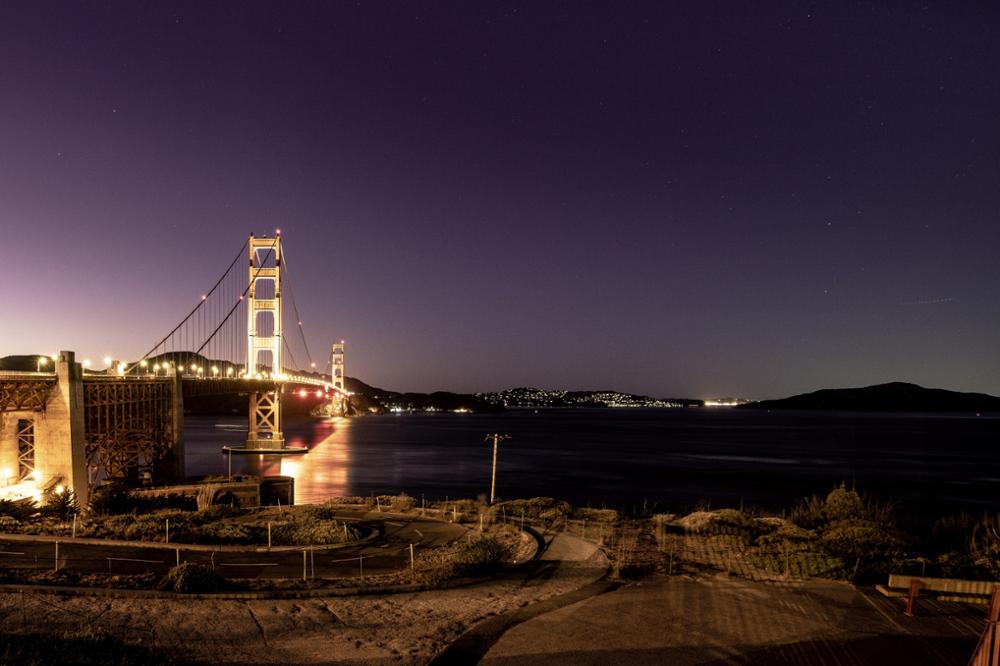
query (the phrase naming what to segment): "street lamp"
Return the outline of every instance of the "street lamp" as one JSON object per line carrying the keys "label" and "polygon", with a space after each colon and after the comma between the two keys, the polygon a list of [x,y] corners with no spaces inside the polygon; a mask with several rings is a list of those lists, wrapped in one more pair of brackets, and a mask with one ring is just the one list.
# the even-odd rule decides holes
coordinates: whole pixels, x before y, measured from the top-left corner
{"label": "street lamp", "polygon": [[36,370],[40,373],[42,367],[48,364],[49,360],[48,356],[41,356],[37,358]]}
{"label": "street lamp", "polygon": [[145,369],[146,368],[148,367],[148,362],[144,359],[142,359],[139,364],[141,368]]}
{"label": "street lamp", "polygon": [[219,368],[216,366],[212,366],[211,369],[212,373],[215,377],[219,375]]}
{"label": "street lamp", "polygon": [[483,441],[488,441],[492,440],[493,444],[493,453],[492,476],[490,499],[490,504],[493,504],[495,497],[496,475],[498,445],[500,441],[508,440],[512,438],[505,434],[493,433],[485,437]]}

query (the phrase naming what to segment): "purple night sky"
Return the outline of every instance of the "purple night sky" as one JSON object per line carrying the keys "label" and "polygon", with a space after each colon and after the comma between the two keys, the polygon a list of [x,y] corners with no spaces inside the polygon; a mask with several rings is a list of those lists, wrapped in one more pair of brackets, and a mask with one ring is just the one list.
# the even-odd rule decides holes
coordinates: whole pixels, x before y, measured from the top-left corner
{"label": "purple night sky", "polygon": [[996,3],[462,2],[6,3],[0,9],[0,198],[4,303],[0,355],[76,350],[79,357],[137,357],[179,320],[226,267],[248,233],[283,229],[288,265],[314,353],[340,337],[348,341],[348,374],[396,390],[491,390],[520,385],[583,389],[611,388],[663,396],[736,395],[761,399],[829,386],[854,386],[894,380],[1000,394],[1000,9]]}

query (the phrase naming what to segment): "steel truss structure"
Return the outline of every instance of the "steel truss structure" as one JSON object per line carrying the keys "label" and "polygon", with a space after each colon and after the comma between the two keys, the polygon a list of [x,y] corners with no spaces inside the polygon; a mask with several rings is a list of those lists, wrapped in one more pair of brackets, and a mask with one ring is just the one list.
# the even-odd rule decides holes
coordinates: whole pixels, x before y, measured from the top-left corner
{"label": "steel truss structure", "polygon": [[167,379],[159,380],[152,379],[139,381],[111,378],[104,380],[88,378],[84,385],[86,454],[90,483],[94,483],[99,478],[123,479],[133,470],[154,468],[171,453],[174,439],[173,424],[173,382]]}
{"label": "steel truss structure", "polygon": [[17,476],[18,482],[28,478],[33,478],[35,467],[35,446],[34,423],[34,419],[19,419],[17,426],[18,473]]}
{"label": "steel truss structure", "polygon": [[4,375],[0,374],[0,411],[44,411],[52,388],[56,386],[57,379],[54,375],[33,377],[29,376]]}

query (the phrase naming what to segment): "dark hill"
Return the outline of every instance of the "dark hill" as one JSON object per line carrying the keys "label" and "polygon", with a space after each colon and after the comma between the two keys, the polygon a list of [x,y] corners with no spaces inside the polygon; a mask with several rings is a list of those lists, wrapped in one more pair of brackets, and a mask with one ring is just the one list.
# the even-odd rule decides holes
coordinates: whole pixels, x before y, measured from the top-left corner
{"label": "dark hill", "polygon": [[744,405],[740,408],[761,409],[831,410],[854,411],[917,412],[1000,412],[1000,398],[986,394],[958,392],[941,389],[929,389],[911,383],[893,382],[860,388],[826,389],[781,399],[761,401]]}

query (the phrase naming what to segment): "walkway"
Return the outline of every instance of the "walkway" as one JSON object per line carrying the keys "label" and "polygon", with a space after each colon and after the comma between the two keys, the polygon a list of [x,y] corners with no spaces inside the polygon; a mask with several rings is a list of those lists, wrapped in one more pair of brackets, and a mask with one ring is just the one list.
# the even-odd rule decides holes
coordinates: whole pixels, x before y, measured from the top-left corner
{"label": "walkway", "polygon": [[890,600],[844,583],[816,581],[791,584],[748,582],[729,578],[701,579],[674,576],[636,583],[539,616],[512,628],[488,651],[481,663],[487,666],[528,665],[659,665],[756,664],[847,665],[901,663],[939,665],[967,664],[984,624],[984,611],[976,607],[924,600],[917,618],[903,616],[900,600]]}

